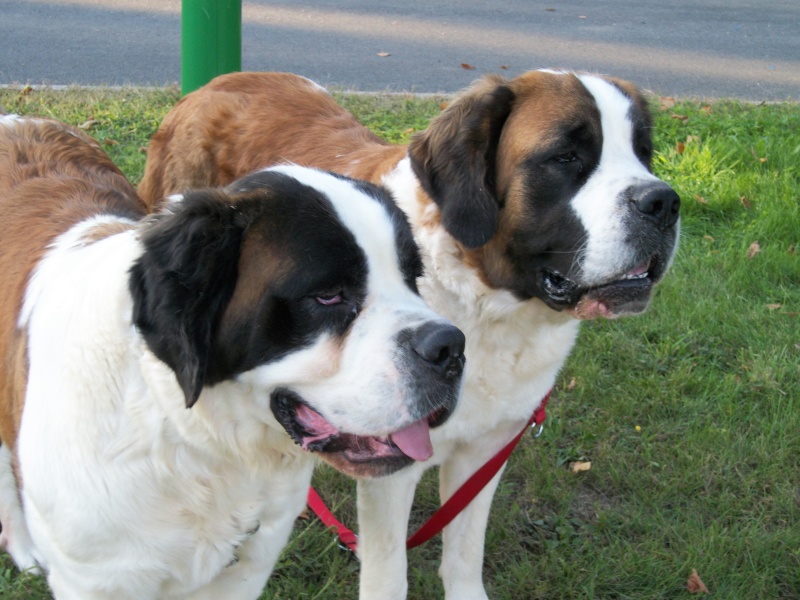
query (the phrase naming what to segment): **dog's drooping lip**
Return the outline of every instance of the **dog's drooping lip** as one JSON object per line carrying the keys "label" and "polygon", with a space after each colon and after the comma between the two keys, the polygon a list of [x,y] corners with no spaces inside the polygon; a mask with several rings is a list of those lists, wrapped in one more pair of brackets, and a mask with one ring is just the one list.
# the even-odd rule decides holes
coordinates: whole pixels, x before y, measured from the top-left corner
{"label": "dog's drooping lip", "polygon": [[613,318],[641,313],[647,308],[653,288],[663,275],[665,268],[659,255],[655,254],[630,269],[623,275],[603,284],[582,288],[578,283],[554,270],[544,269],[542,277],[542,287],[547,297],[547,303],[557,309],[572,309],[577,318],[587,320],[597,318]]}
{"label": "dog's drooping lip", "polygon": [[340,431],[292,391],[281,389],[272,393],[271,408],[275,417],[295,442],[307,451],[328,455],[337,454],[348,463],[359,464],[377,463],[380,471],[394,471],[414,461],[426,461],[432,456],[433,451],[428,429],[442,425],[450,415],[450,410],[444,407],[436,409],[426,416],[396,431],[384,436],[362,436]]}

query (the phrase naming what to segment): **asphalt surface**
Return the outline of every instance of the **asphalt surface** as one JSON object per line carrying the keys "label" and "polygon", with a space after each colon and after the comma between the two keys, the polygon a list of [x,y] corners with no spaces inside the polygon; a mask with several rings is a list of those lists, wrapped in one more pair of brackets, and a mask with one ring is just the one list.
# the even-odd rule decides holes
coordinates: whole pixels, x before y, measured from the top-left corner
{"label": "asphalt surface", "polygon": [[[294,0],[243,0],[243,70],[279,70],[300,73],[324,85],[372,91],[455,92],[486,72],[511,76],[533,68],[554,67],[601,72],[623,77],[658,94],[679,97],[735,97],[750,100],[800,100],[800,0],[492,0]],[[180,82],[180,0],[0,0],[0,84],[161,85]]]}

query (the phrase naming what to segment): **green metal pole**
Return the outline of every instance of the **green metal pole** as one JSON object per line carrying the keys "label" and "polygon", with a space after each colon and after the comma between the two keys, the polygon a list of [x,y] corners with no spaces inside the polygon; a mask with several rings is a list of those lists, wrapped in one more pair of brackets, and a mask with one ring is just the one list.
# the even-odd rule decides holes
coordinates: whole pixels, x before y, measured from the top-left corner
{"label": "green metal pole", "polygon": [[242,7],[241,0],[182,0],[182,10],[181,25],[182,29],[181,52],[181,91],[184,95],[204,85],[218,75],[241,70],[241,21]]}

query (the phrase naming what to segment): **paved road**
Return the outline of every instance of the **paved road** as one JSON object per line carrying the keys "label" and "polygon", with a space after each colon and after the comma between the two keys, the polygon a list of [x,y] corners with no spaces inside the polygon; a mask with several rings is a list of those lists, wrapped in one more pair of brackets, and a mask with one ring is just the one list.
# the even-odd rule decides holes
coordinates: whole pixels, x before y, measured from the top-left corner
{"label": "paved road", "polygon": [[[537,67],[562,67],[603,72],[625,77],[659,94],[676,96],[737,97],[752,100],[800,100],[800,0],[337,0],[243,0],[243,68],[247,70],[284,70],[303,74],[323,84],[372,91],[454,92],[484,73],[497,72],[512,75]],[[0,84],[166,84],[180,79],[180,0],[0,0]]]}

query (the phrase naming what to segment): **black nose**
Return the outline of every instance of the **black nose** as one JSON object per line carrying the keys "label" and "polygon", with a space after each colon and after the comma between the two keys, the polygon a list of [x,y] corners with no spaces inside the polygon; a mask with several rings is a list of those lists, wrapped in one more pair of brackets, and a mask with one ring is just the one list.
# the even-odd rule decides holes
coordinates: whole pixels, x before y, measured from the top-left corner
{"label": "black nose", "polygon": [[453,325],[448,324],[429,322],[420,327],[414,332],[411,342],[411,347],[419,356],[449,377],[459,376],[463,370],[464,362],[465,335]]}
{"label": "black nose", "polygon": [[674,190],[663,182],[658,182],[635,188],[631,192],[631,200],[640,214],[651,220],[657,225],[662,228],[672,227],[678,220],[680,205],[680,198]]}

